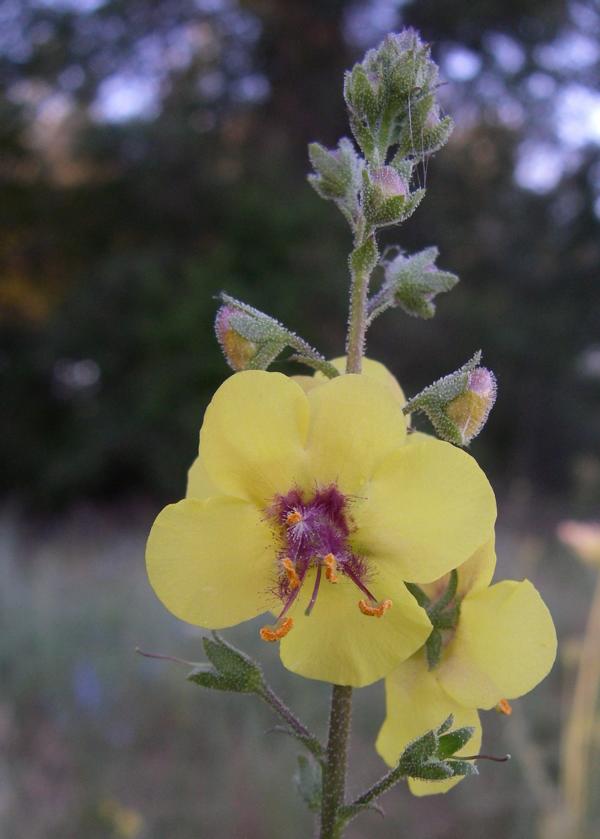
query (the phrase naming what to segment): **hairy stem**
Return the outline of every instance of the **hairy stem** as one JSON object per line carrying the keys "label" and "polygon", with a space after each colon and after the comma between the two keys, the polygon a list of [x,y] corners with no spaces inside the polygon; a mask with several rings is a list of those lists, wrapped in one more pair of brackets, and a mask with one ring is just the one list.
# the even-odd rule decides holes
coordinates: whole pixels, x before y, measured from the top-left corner
{"label": "hairy stem", "polygon": [[260,695],[264,700],[285,722],[291,731],[306,747],[321,764],[323,761],[323,748],[320,742],[294,714],[291,710],[274,692],[268,685],[265,685]]}
{"label": "hairy stem", "polygon": [[326,760],[323,770],[322,783],[322,800],[320,834],[320,839],[341,839],[344,823],[338,818],[344,802],[348,737],[350,729],[352,698],[352,687],[333,685],[332,690]]}
{"label": "hairy stem", "polygon": [[385,774],[382,778],[345,808],[344,808],[347,821],[353,818],[363,810],[375,803],[380,796],[395,785],[406,776],[405,768],[395,767]]}
{"label": "hairy stem", "polygon": [[365,338],[368,325],[368,295],[370,276],[378,260],[377,245],[374,232],[362,229],[357,232],[356,239],[359,243],[351,253],[349,263],[352,278],[350,296],[350,307],[346,347],[347,353],[346,373],[360,373],[361,369],[365,343]]}

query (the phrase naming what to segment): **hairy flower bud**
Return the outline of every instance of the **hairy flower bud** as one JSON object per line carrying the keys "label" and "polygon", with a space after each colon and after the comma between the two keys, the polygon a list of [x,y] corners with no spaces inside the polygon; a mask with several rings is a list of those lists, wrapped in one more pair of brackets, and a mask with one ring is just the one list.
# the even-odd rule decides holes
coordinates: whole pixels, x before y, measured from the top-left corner
{"label": "hairy flower bud", "polygon": [[438,380],[408,402],[404,409],[405,414],[419,410],[425,413],[441,438],[456,445],[465,446],[481,431],[495,402],[497,389],[495,376],[491,371],[479,365],[482,354],[478,351],[470,361],[458,370]]}
{"label": "hairy flower bud", "polygon": [[258,352],[259,347],[255,342],[247,339],[236,329],[232,322],[239,324],[240,318],[251,322],[251,318],[232,306],[224,305],[219,308],[215,320],[215,332],[224,355],[231,368],[236,371],[247,369]]}
{"label": "hairy flower bud", "polygon": [[491,409],[495,401],[497,388],[494,374],[485,367],[478,367],[469,373],[466,391],[450,402],[446,407],[446,413],[449,419],[454,423],[461,438],[461,445],[467,445],[477,436],[484,426]]}
{"label": "hairy flower bud", "polygon": [[371,178],[372,182],[378,187],[385,198],[400,196],[405,197],[408,193],[408,185],[398,172],[391,166],[382,166],[373,171]]}

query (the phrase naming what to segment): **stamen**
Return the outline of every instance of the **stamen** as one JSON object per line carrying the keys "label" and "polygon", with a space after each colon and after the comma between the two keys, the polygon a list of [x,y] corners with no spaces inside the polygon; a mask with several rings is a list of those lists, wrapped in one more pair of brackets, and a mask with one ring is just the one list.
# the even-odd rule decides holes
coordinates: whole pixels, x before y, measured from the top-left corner
{"label": "stamen", "polygon": [[317,570],[313,591],[308,605],[305,611],[305,615],[308,616],[310,615],[315,604],[317,597],[320,583],[322,566],[319,563]]}
{"label": "stamen", "polygon": [[506,698],[502,698],[499,702],[495,707],[495,710],[499,713],[509,716],[512,714],[513,710],[511,705]]}
{"label": "stamen", "polygon": [[297,510],[293,510],[287,514],[286,519],[286,523],[289,527],[297,524],[303,520],[303,515]]}
{"label": "stamen", "polygon": [[335,557],[332,553],[328,553],[324,558],[324,562],[326,567],[326,578],[329,582],[334,583],[338,583],[338,577],[336,573],[337,567],[337,563]]}
{"label": "stamen", "polygon": [[266,626],[261,628],[259,632],[261,639],[268,642],[275,642],[286,636],[293,626],[293,620],[291,617],[287,617],[279,620],[275,626]]}
{"label": "stamen", "polygon": [[293,562],[290,558],[287,557],[282,560],[282,565],[286,573],[288,579],[288,583],[291,590],[297,589],[300,585],[300,579],[297,573],[295,566]]}
{"label": "stamen", "polygon": [[387,599],[378,603],[375,600],[374,603],[370,603],[365,599],[361,599],[358,604],[360,610],[364,615],[369,616],[382,617],[385,613],[392,605],[392,600]]}

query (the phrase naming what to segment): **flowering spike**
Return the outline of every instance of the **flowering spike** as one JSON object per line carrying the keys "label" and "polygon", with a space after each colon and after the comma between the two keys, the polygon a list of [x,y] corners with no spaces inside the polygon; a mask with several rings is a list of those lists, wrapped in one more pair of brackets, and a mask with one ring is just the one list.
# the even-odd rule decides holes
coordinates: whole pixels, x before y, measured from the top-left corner
{"label": "flowering spike", "polygon": [[392,605],[392,602],[389,598],[378,603],[372,604],[365,599],[361,599],[358,603],[359,608],[362,613],[367,616],[382,617]]}
{"label": "flowering spike", "polygon": [[286,617],[278,621],[275,626],[265,626],[260,629],[259,634],[262,640],[269,642],[275,642],[286,636],[293,627],[293,619],[290,617]]}

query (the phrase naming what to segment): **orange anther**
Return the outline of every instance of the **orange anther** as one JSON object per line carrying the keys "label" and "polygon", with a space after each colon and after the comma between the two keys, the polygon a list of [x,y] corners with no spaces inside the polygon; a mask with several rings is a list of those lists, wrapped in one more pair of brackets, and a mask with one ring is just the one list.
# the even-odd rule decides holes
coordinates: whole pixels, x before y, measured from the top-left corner
{"label": "orange anther", "polygon": [[298,588],[300,584],[300,579],[296,571],[294,564],[290,558],[285,558],[282,560],[282,564],[287,576],[290,589],[294,590]]}
{"label": "orange anther", "polygon": [[507,716],[511,715],[513,711],[512,707],[508,700],[503,698],[499,702],[495,707],[496,711],[503,714]]}
{"label": "orange anther", "polygon": [[337,563],[335,557],[332,553],[328,553],[324,558],[324,563],[326,567],[326,577],[329,582],[334,583],[338,583],[338,578],[336,573],[337,567]]}
{"label": "orange anther", "polygon": [[275,642],[286,636],[293,626],[293,619],[290,617],[286,617],[279,622],[274,626],[266,626],[260,629],[259,633],[262,640],[270,642]]}
{"label": "orange anther", "polygon": [[290,526],[296,525],[303,520],[303,516],[299,511],[293,510],[287,514],[286,519],[286,523]]}
{"label": "orange anther", "polygon": [[387,599],[379,603],[370,603],[365,599],[361,599],[358,604],[360,610],[364,615],[369,616],[382,617],[385,613],[392,605],[392,600]]}

